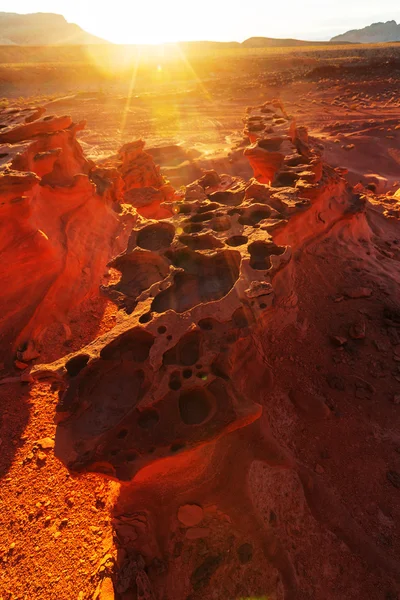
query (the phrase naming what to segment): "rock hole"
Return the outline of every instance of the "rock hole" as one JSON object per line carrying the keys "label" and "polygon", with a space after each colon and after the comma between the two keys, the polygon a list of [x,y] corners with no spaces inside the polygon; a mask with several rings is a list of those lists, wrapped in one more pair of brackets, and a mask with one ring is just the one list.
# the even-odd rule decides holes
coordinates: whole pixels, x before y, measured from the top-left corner
{"label": "rock hole", "polygon": [[173,240],[175,232],[174,226],[166,223],[158,223],[153,225],[149,225],[140,230],[137,235],[136,242],[138,246],[147,250],[156,251],[169,247]]}
{"label": "rock hole", "polygon": [[198,208],[198,214],[207,213],[205,212],[213,211],[221,207],[220,206],[218,203],[214,202],[215,203],[210,202],[210,203],[204,205]]}
{"label": "rock hole", "polygon": [[241,204],[243,200],[245,192],[241,190],[235,190],[217,191],[209,195],[210,200],[217,202],[218,204],[222,204],[230,206],[237,206]]}
{"label": "rock hole", "polygon": [[151,312],[147,312],[139,317],[139,322],[142,324],[148,323],[152,318],[152,316]]}
{"label": "rock hole", "polygon": [[187,379],[191,378],[191,377],[193,373],[191,369],[184,369],[182,373],[183,378]]}
{"label": "rock hole", "polygon": [[123,439],[127,436],[128,432],[129,431],[125,428],[123,429],[121,429],[117,434],[117,438],[119,439]]}
{"label": "rock hole", "polygon": [[250,225],[254,226],[259,223],[259,221],[269,218],[271,215],[271,211],[267,208],[263,208],[261,209],[256,209],[249,213],[243,215],[239,218],[239,222],[243,225]]}
{"label": "rock hole", "polygon": [[207,392],[202,388],[194,388],[181,393],[179,400],[179,410],[182,421],[188,425],[197,425],[203,423],[208,417],[210,415],[212,406]]}
{"label": "rock hole", "polygon": [[86,366],[90,358],[90,356],[86,354],[82,354],[71,358],[65,365],[67,372],[70,377],[74,377],[78,375]]}
{"label": "rock hole", "polygon": [[203,225],[194,223],[189,223],[191,224],[188,224],[183,227],[183,231],[188,234],[197,233],[203,230]]}
{"label": "rock hole", "polygon": [[179,313],[184,312],[198,305],[221,299],[230,291],[238,279],[241,257],[239,252],[231,250],[224,250],[210,256],[206,256],[193,252],[189,255],[181,255],[172,260],[177,267],[184,268],[184,272],[179,272],[174,275],[174,284],[158,294],[152,302],[152,311],[159,313],[172,309]]}
{"label": "rock hole", "polygon": [[182,386],[180,379],[180,373],[176,371],[170,375],[169,386],[170,389],[175,391],[179,390]]}
{"label": "rock hole", "polygon": [[149,356],[150,350],[154,342],[154,337],[148,332],[140,328],[136,328],[123,334],[118,338],[103,348],[100,353],[101,358],[108,360],[124,359],[139,362],[145,362]]}
{"label": "rock hole", "polygon": [[247,243],[248,241],[248,237],[240,235],[236,235],[231,237],[226,240],[226,244],[233,247],[238,247],[243,245]]}
{"label": "rock hole", "polygon": [[285,247],[279,247],[272,243],[258,241],[251,243],[248,247],[250,254],[250,265],[253,269],[258,270],[268,270],[271,266],[270,255],[281,255],[285,251]]}
{"label": "rock hole", "polygon": [[159,326],[157,330],[160,335],[165,334],[167,330],[167,328],[166,327],[162,325],[163,326]]}
{"label": "rock hole", "polygon": [[186,204],[180,204],[176,206],[178,213],[183,214],[188,214],[192,212],[192,208],[190,205]]}
{"label": "rock hole", "polygon": [[213,320],[210,318],[204,318],[206,319],[201,319],[198,323],[199,328],[203,330],[209,331],[213,329]]}
{"label": "rock hole", "polygon": [[[122,305],[128,314],[132,313],[136,306],[137,302],[137,298],[141,293],[155,283],[162,281],[168,275],[169,269],[169,263],[165,258],[154,253],[137,249],[119,256],[109,263],[109,266],[116,269],[121,272],[121,278],[119,282],[105,287],[104,291],[110,295],[111,299]],[[113,295],[114,291],[119,292],[120,300],[116,301]]]}
{"label": "rock hole", "polygon": [[199,214],[195,214],[190,217],[191,222],[194,223],[199,223],[208,221],[212,219],[214,215],[214,213],[210,211],[210,212],[201,213]]}
{"label": "rock hole", "polygon": [[210,234],[204,234],[202,235],[194,236],[186,235],[182,235],[178,238],[180,242],[185,245],[192,250],[203,250],[210,249],[219,248],[223,247],[223,243],[216,238]]}
{"label": "rock hole", "polygon": [[173,365],[192,366],[198,360],[200,353],[201,335],[199,331],[192,331],[192,332],[185,333],[176,345],[165,353],[163,357],[163,365]]}

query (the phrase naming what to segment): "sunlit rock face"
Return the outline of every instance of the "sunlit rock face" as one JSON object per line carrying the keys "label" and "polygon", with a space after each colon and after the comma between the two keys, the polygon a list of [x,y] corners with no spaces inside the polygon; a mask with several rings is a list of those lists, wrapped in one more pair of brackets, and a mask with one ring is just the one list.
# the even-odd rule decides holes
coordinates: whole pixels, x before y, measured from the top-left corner
{"label": "sunlit rock face", "polygon": [[[347,185],[341,169],[333,169],[323,161],[316,142],[288,116],[276,100],[248,110],[244,128],[251,144],[244,151],[255,173],[251,180],[210,170],[178,192],[162,179],[140,141],[126,146],[118,155],[99,166],[82,164],[83,175],[70,175],[96,190],[92,197],[119,216],[128,212],[132,217],[125,245],[107,263],[120,277],[100,289],[118,308],[117,325],[78,351],[50,364],[34,366],[30,374],[35,380],[48,379],[59,388],[55,453],[73,474],[96,473],[122,484],[113,509],[115,556],[113,585],[117,600],[131,597],[206,600],[215,598],[268,597],[284,600],[318,597],[320,581],[332,581],[309,550],[317,539],[327,556],[339,556],[338,580],[341,584],[348,557],[384,571],[387,581],[399,580],[399,563],[381,550],[332,489],[319,462],[314,470],[304,465],[304,446],[295,435],[309,436],[313,443],[325,437],[320,432],[332,431],[336,440],[342,422],[330,395],[345,393],[345,384],[332,368],[331,354],[323,337],[339,318],[347,319],[346,302],[361,302],[380,290],[397,299],[400,277],[395,262],[382,245],[396,249],[399,213],[397,196],[377,199]],[[357,318],[348,330],[352,341],[363,342],[367,326],[358,316],[369,314],[361,303]],[[23,172],[14,183],[31,191],[44,187],[37,172]],[[400,313],[395,301],[385,314],[395,344]],[[356,397],[375,389],[363,378],[355,374]],[[335,334],[332,341],[344,358],[347,339]],[[62,181],[62,169],[48,175]],[[10,190],[14,175],[3,181]],[[353,581],[353,561],[346,580]],[[348,404],[354,406],[353,388]],[[375,304],[381,311],[381,295]],[[307,569],[298,567],[304,559]]]}
{"label": "sunlit rock face", "polygon": [[[107,165],[98,166],[86,159],[76,136],[86,123],[74,124],[70,117],[43,116],[44,109],[6,109],[0,115],[2,126],[0,134],[0,249],[2,256],[0,269],[3,286],[0,302],[0,331],[2,352],[8,360],[15,350],[40,345],[40,340],[49,325],[62,322],[68,330],[67,315],[85,300],[96,295],[108,261],[114,252],[122,249],[126,243],[123,233],[127,219],[120,214],[125,195],[144,186],[164,198],[171,194],[151,157],[143,152],[143,142],[137,142],[124,146],[116,159]],[[132,208],[129,221],[133,224],[138,214]],[[150,209],[157,213],[157,206],[152,198]]]}
{"label": "sunlit rock face", "polygon": [[[270,104],[249,112],[246,127],[249,132],[257,122],[257,142],[245,150],[260,180],[247,182],[240,178],[208,172],[186,189],[185,197],[163,195],[163,182],[141,142],[124,146],[119,155],[119,169],[125,185],[125,196],[145,205],[132,193],[152,189],[151,198],[157,197],[157,209],[171,216],[160,219],[142,217],[132,230],[125,250],[108,264],[121,273],[119,282],[103,287],[103,292],[117,304],[123,314],[119,325],[81,351],[45,368],[37,367],[37,374],[63,379],[66,389],[60,398],[57,454],[72,471],[96,471],[122,481],[130,481],[144,467],[213,441],[225,433],[249,424],[260,416],[260,398],[272,384],[273,377],[260,332],[269,327],[280,329],[296,318],[296,292],[293,281],[293,253],[314,237],[328,230],[331,224],[349,210],[362,210],[341,177],[322,162],[318,154],[310,148],[305,130],[297,128],[280,107]],[[280,160],[276,161],[278,145]]]}

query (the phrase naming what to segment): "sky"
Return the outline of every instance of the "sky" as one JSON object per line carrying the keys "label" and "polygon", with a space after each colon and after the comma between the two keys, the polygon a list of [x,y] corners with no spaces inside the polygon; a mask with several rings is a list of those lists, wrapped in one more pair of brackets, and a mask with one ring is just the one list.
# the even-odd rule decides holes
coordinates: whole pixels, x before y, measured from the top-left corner
{"label": "sky", "polygon": [[227,41],[241,41],[253,36],[278,37],[292,37],[309,40],[324,40],[350,29],[361,28],[374,22],[392,20],[400,21],[400,0],[207,0],[18,0],[8,1],[0,0],[0,11],[25,13],[40,12],[49,12],[62,14],[70,22],[76,23],[88,32],[115,43],[155,43],[200,40]]}

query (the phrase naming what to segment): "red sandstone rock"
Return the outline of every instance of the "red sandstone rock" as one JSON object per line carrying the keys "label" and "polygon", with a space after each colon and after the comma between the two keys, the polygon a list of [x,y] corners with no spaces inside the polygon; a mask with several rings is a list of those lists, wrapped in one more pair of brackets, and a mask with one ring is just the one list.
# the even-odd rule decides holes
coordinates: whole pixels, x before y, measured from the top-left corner
{"label": "red sandstone rock", "polygon": [[[311,350],[318,359],[325,349],[303,346],[299,356],[288,356],[286,366],[275,353],[275,340],[294,323],[302,336],[307,330],[307,323],[296,320],[302,308],[298,295],[315,310],[312,294],[304,286],[298,266],[300,255],[308,257],[316,290],[331,299],[335,292],[324,279],[324,259],[328,253],[345,252],[358,258],[363,252],[371,274],[382,277],[373,238],[385,218],[389,202],[379,209],[349,187],[337,171],[325,164],[310,143],[306,131],[293,124],[276,102],[249,111],[246,126],[252,143],[248,155],[260,180],[247,182],[231,176],[201,178],[187,189],[185,197],[173,195],[161,203],[161,185],[153,169],[147,169],[141,143],[129,148],[126,162],[138,164],[145,172],[138,177],[136,167],[124,171],[130,188],[125,190],[125,198],[144,207],[155,204],[171,213],[160,220],[140,215],[133,228],[126,248],[108,264],[122,273],[119,281],[101,288],[121,309],[116,327],[81,350],[48,365],[36,366],[31,376],[53,380],[61,387],[55,452],[72,472],[94,472],[124,482],[115,513],[115,529],[125,560],[121,572],[135,573],[135,589],[150,589],[149,579],[140,562],[158,554],[159,543],[179,553],[177,518],[187,526],[198,525],[180,540],[211,538],[210,513],[217,528],[218,549],[228,535],[222,526],[233,521],[246,537],[236,544],[241,566],[253,558],[253,548],[246,536],[256,539],[262,565],[270,564],[280,573],[282,596],[295,599],[303,592],[297,581],[309,583],[293,564],[291,543],[285,545],[286,525],[295,514],[309,525],[321,524],[355,553],[398,578],[399,564],[379,549],[323,483],[329,470],[314,459],[309,469],[276,439],[282,432],[269,430],[268,422],[273,406],[273,376],[278,364],[291,401],[286,426],[302,431],[307,420],[320,419],[325,425],[331,412],[341,416],[332,399],[302,386],[302,367],[290,369]],[[216,555],[207,552],[203,562],[194,566],[184,590],[199,593],[224,564],[223,552]],[[372,291],[357,272],[357,281],[346,282],[348,298],[370,298]],[[265,509],[265,501],[275,493],[290,510],[290,519]],[[334,374],[325,376],[331,392],[340,396],[350,384]],[[376,392],[371,384],[356,377],[356,397]],[[396,347],[396,310],[384,313]],[[138,178],[151,191],[133,193]],[[220,509],[202,510],[207,504],[223,505]],[[292,372],[300,375],[295,383],[289,378]]]}
{"label": "red sandstone rock", "polygon": [[47,327],[57,322],[66,323],[68,313],[86,299],[97,292],[106,264],[112,253],[118,232],[123,226],[113,208],[123,201],[124,190],[138,188],[144,184],[161,186],[158,210],[152,210],[160,216],[170,216],[170,211],[160,209],[160,202],[171,199],[171,190],[166,186],[150,156],[143,153],[143,142],[124,146],[120,154],[120,164],[99,168],[86,159],[75,135],[84,127],[84,123],[73,124],[69,117],[45,117],[38,120],[43,110],[5,111],[0,115],[5,125],[0,134],[2,161],[0,168],[0,250],[3,256],[0,271],[4,289],[0,302],[0,335],[3,352],[11,359],[13,349],[37,342]]}

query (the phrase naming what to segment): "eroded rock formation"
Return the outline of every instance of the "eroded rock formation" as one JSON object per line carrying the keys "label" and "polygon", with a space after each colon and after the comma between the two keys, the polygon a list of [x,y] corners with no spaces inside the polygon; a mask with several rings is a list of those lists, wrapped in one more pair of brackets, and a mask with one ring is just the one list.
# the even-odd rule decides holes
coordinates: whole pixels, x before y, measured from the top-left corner
{"label": "eroded rock formation", "polygon": [[[188,187],[182,197],[166,186],[138,143],[124,148],[113,168],[123,175],[120,191],[140,213],[125,248],[108,265],[120,272],[120,280],[101,289],[121,310],[116,327],[81,350],[31,372],[36,379],[48,378],[61,387],[55,452],[73,473],[98,472],[123,483],[114,513],[117,570],[113,574],[117,598],[228,598],[253,596],[292,599],[338,597],[321,591],[299,564],[295,531],[277,528],[275,511],[264,512],[274,501],[290,524],[302,521],[334,556],[344,543],[351,552],[383,570],[388,581],[400,580],[400,564],[381,549],[342,504],[335,491],[321,479],[322,467],[315,472],[305,467],[299,454],[276,425],[274,401],[282,385],[281,370],[275,356],[280,343],[293,343],[285,333],[290,325],[305,335],[308,327],[304,313],[313,313],[317,294],[326,294],[329,282],[316,257],[321,256],[332,279],[338,274],[330,259],[337,253],[341,264],[362,259],[363,270],[375,283],[398,289],[399,276],[394,267],[383,272],[377,233],[395,239],[391,221],[398,225],[397,198],[375,204],[349,186],[338,171],[325,164],[305,129],[295,125],[279,103],[272,102],[248,111],[245,130],[252,144],[245,150],[256,176],[250,181],[209,171]],[[329,420],[333,409],[319,396],[303,389],[305,376],[293,356],[295,380],[289,383],[291,402],[303,419]],[[370,297],[373,290],[348,281],[341,300]],[[351,327],[353,340],[365,337],[365,325],[357,322]],[[130,162],[138,151],[144,175],[139,177]],[[37,175],[25,175],[33,187],[37,185]],[[331,374],[330,386],[341,386]],[[141,205],[150,207],[148,215],[140,210]],[[335,345],[347,343],[336,335]]]}
{"label": "eroded rock formation", "polygon": [[[97,294],[108,259],[126,245],[125,225],[136,220],[137,212],[128,208],[136,203],[126,197],[135,191],[144,196],[150,189],[151,205],[147,210],[159,216],[160,198],[154,199],[160,193],[163,200],[171,193],[150,156],[143,152],[144,143],[140,141],[124,146],[118,156],[106,165],[97,166],[86,159],[76,136],[86,123],[74,124],[70,117],[43,117],[44,109],[22,109],[6,109],[1,115],[3,124],[0,134],[0,209],[1,213],[0,236],[0,248],[2,259],[0,270],[3,287],[0,303],[0,330],[2,351],[8,359],[14,349],[19,349],[23,360],[37,353],[34,349],[48,326],[58,322],[64,324],[68,336],[68,313],[85,300]],[[128,204],[122,211],[121,204]]]}

